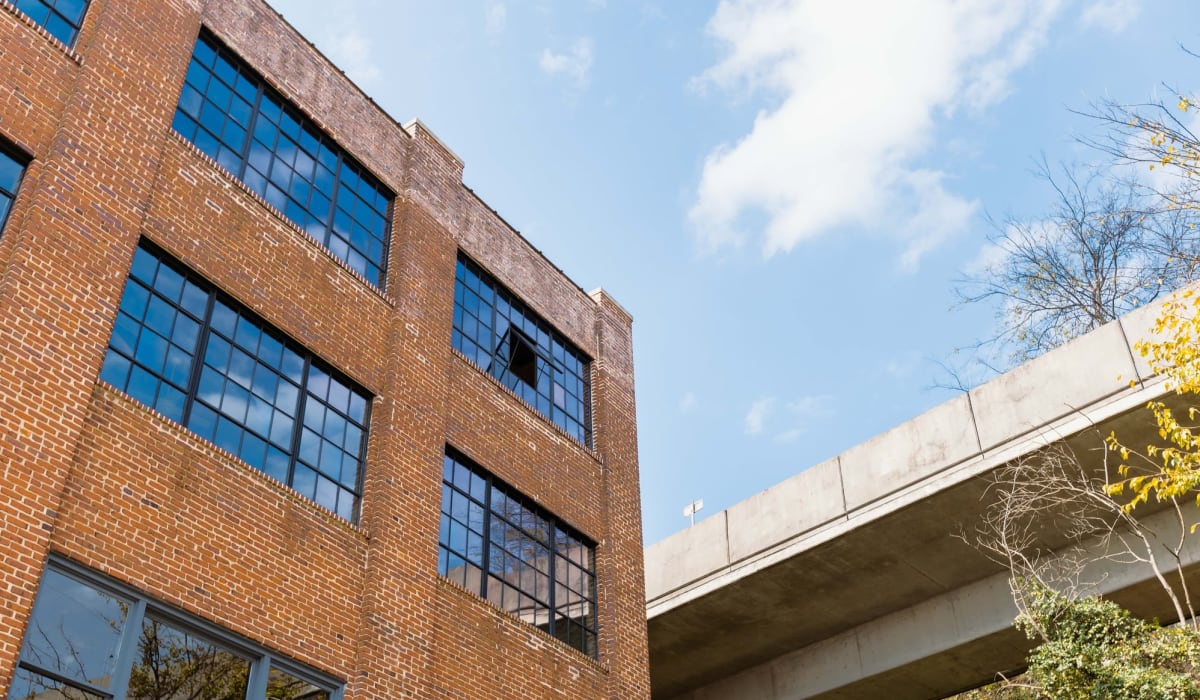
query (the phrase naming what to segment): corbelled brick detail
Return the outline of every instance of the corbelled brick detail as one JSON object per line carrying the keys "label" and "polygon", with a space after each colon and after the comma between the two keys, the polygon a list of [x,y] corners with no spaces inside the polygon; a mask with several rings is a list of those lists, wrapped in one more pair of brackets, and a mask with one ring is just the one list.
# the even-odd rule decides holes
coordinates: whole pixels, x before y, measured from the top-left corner
{"label": "corbelled brick detail", "polygon": [[[585,294],[461,183],[462,162],[418,122],[402,129],[262,0],[92,0],[75,47],[64,47],[0,0],[0,136],[32,156],[0,244],[0,615],[0,696],[6,696],[43,568],[51,552],[107,574],[156,598],[345,681],[348,698],[648,698],[630,317],[605,294]],[[134,250],[144,236],[374,394],[360,521],[353,526],[97,379]],[[171,129],[171,119],[200,27],[211,30],[324,129],[395,194],[387,280],[383,289],[372,287]],[[591,659],[436,575],[442,458],[449,443],[596,542],[600,658]],[[578,444],[450,347],[455,263],[461,248],[592,357],[594,446]]]}

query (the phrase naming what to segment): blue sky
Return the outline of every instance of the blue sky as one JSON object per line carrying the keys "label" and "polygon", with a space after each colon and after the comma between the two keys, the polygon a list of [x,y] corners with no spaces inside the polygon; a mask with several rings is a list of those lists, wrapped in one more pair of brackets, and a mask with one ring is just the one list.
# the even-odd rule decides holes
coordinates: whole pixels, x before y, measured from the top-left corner
{"label": "blue sky", "polygon": [[951,398],[940,362],[991,332],[994,308],[956,306],[955,281],[981,259],[993,218],[1039,218],[1052,198],[1047,185],[1031,174],[1037,158],[1090,164],[1099,158],[1076,141],[1097,126],[1073,112],[1107,96],[1131,103],[1159,95],[1174,103],[1163,83],[1194,93],[1200,64],[1179,47],[1200,48],[1200,5],[1193,0],[922,0],[857,2],[818,0],[460,0],[449,4],[398,0],[269,0],[401,123],[418,117],[466,161],[464,181],[586,290],[602,285],[634,315],[644,536],[650,544],[688,525],[681,511],[692,498],[704,498],[704,518]]}

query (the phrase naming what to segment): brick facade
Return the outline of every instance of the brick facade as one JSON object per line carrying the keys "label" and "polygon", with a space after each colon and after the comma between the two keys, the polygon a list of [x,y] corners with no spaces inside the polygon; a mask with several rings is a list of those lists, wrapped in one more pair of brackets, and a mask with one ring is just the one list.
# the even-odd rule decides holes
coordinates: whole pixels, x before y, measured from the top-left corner
{"label": "brick facade", "polygon": [[[587,296],[461,183],[462,163],[420,124],[397,125],[262,0],[91,0],[74,47],[63,46],[4,0],[0,0],[0,139],[30,157],[16,200],[0,239],[0,646],[0,696],[6,697],[44,567],[52,554],[114,579],[148,596],[342,681],[346,698],[648,698],[630,316],[602,291]],[[134,251],[144,237],[373,394],[359,519],[352,525],[98,379]],[[386,285],[374,288],[171,128],[192,47],[204,26],[394,192]],[[599,654],[592,659],[437,575],[443,454],[449,444],[595,542]],[[462,250],[591,358],[592,447],[575,441],[450,347],[457,251]]]}

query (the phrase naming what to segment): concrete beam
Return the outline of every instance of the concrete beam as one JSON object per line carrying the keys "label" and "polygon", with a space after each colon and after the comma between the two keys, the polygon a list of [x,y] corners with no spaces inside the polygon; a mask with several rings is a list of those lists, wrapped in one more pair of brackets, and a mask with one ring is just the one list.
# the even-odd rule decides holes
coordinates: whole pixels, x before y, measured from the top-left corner
{"label": "concrete beam", "polygon": [[[949,535],[977,511],[990,474],[996,467],[1046,445],[1068,438],[1082,448],[1100,447],[1100,435],[1119,425],[1126,436],[1144,428],[1142,405],[1164,394],[1161,378],[1154,377],[1133,347],[1125,326],[1138,338],[1148,333],[1157,309],[1148,308],[1105,326],[756,495],[646,549],[646,565],[652,684],[655,697],[668,698],[715,684],[800,649],[846,646],[839,636],[857,629],[854,648],[886,639],[865,634],[861,626],[935,600],[924,612],[949,622],[961,617],[951,598],[970,585],[1001,574],[999,567]],[[869,676],[882,671],[838,657],[822,661]],[[997,631],[993,644],[1019,646],[1006,631]],[[909,649],[933,649],[918,638],[906,638]],[[1003,630],[1011,623],[1010,608],[1002,608]]]}
{"label": "concrete beam", "polygon": [[[676,696],[672,700],[798,700],[802,698],[886,698],[898,700],[940,698],[993,677],[997,671],[1022,667],[1031,643],[1012,627],[1017,612],[1009,589],[1007,572],[1002,572],[863,624],[825,640],[785,654],[724,679]],[[1094,565],[1082,572],[1080,580],[1099,582],[1087,591],[1112,598],[1143,617],[1173,620],[1177,617],[1167,597],[1145,564],[1121,564],[1104,557],[1104,545],[1097,540],[1093,547]],[[1177,538],[1181,526],[1173,511],[1161,511],[1144,519],[1148,530],[1158,532],[1163,542]],[[1189,538],[1181,555],[1182,562],[1192,573],[1194,598],[1200,590],[1200,538]],[[1159,549],[1159,565],[1170,573],[1174,563]]]}

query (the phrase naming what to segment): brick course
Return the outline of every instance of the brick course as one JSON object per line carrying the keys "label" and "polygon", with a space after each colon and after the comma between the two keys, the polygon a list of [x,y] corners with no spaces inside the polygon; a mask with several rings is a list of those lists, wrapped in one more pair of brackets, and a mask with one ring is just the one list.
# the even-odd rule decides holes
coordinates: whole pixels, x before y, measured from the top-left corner
{"label": "brick course", "polygon": [[[0,593],[0,696],[6,696],[43,568],[50,553],[63,556],[346,682],[346,698],[649,698],[643,593],[630,316],[602,291],[586,295],[462,183],[462,163],[418,122],[399,126],[262,0],[92,0],[75,47],[65,47],[0,0],[0,137],[32,156],[0,243]],[[360,521],[350,524],[97,379],[134,249],[144,236],[373,394]],[[395,193],[387,280],[383,290],[371,286],[175,132],[170,122],[200,27],[211,30]],[[596,542],[599,658],[589,658],[436,575],[443,452],[449,443]],[[580,445],[450,348],[455,262],[461,248],[592,358],[593,447]]]}

